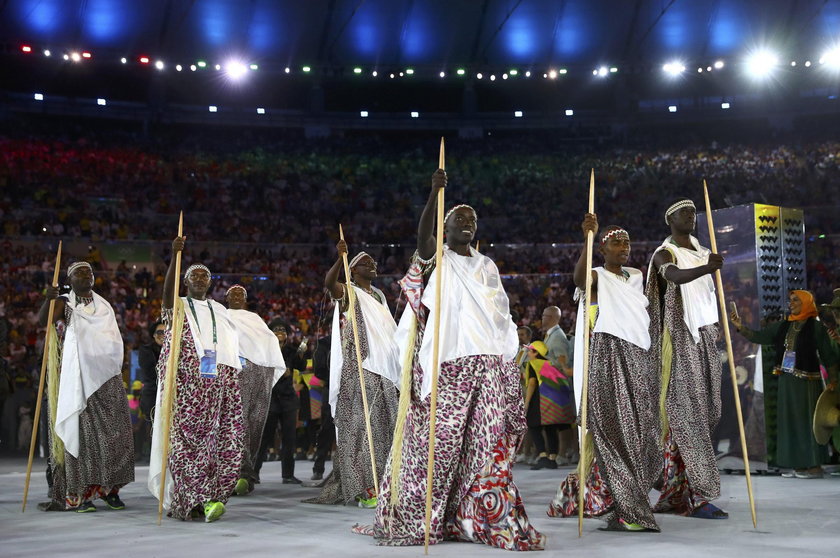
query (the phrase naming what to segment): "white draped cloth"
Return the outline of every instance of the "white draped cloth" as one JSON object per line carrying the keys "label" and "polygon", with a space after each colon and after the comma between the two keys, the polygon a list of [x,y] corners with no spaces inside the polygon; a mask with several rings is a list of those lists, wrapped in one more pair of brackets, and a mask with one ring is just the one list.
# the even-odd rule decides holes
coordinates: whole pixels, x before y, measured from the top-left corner
{"label": "white draped cloth", "polygon": [[286,371],[286,365],[276,336],[268,327],[264,320],[256,313],[243,309],[228,309],[228,315],[231,321],[235,324],[238,336],[240,356],[260,367],[274,368],[273,386]]}
{"label": "white draped cloth", "polygon": [[65,302],[72,310],[72,316],[66,332],[63,347],[55,430],[57,436],[63,441],[66,451],[78,459],[80,450],[79,427],[79,415],[85,410],[88,398],[110,379],[121,374],[123,358],[123,342],[112,307],[104,298],[92,291],[93,303],[86,305],[77,301],[75,293],[64,294]]}
{"label": "white draped cloth", "polygon": [[[357,286],[352,285],[364,322],[358,326],[364,328],[368,350],[368,355],[362,362],[363,369],[384,377],[399,386],[401,371],[398,345],[394,342],[397,326],[387,306]],[[330,362],[329,403],[335,408],[340,388],[343,359],[339,309],[340,303],[336,301],[333,319],[331,339]],[[373,287],[384,300],[384,293]],[[348,323],[347,332],[352,336],[352,329]],[[348,312],[353,310],[349,309],[344,315],[349,320]]]}
{"label": "white draped cloth", "polygon": [[[466,356],[483,355],[501,355],[506,362],[514,359],[519,347],[516,326],[511,318],[508,297],[504,289],[497,266],[492,260],[470,247],[470,256],[460,256],[444,244],[442,269],[433,269],[420,301],[429,309],[427,327],[419,353],[419,363],[424,372],[421,397],[426,398],[431,392],[431,376],[434,333],[435,291],[437,281],[442,277],[441,314],[439,344],[439,360],[441,364]],[[410,320],[400,320],[401,338],[409,336],[404,330],[410,325]],[[402,357],[406,350],[414,350],[406,343],[400,343]]]}
{"label": "white draped cloth", "polygon": [[[640,270],[633,268],[621,268],[630,275],[626,281],[602,267],[592,268],[598,274],[597,291],[598,314],[592,333],[607,333],[649,351],[651,345],[650,330],[650,318],[647,309],[649,302],[644,293],[643,275]],[[583,380],[583,356],[584,322],[584,292],[577,288],[575,296],[579,301],[575,335],[575,355],[582,355],[573,362],[574,387],[576,402],[579,409]]]}
{"label": "white draped cloth", "polygon": [[[216,321],[217,337],[216,352],[216,362],[241,370],[242,366],[239,357],[239,338],[235,323],[231,320],[226,307],[211,299],[200,300],[192,299],[198,321],[196,321],[186,297],[181,297],[189,329],[182,331],[182,336],[191,335],[199,361],[204,355],[204,349],[213,349],[213,322],[210,311],[211,304]],[[150,456],[149,474],[147,486],[152,494],[158,498],[161,479],[161,464],[163,456],[162,413],[154,412],[152,444]],[[172,493],[174,486],[171,473],[167,464],[166,485],[164,492],[164,508],[168,510],[171,506]],[[164,391],[162,384],[158,390],[154,409],[161,409],[161,399]],[[177,402],[173,401],[173,412],[177,412],[174,408]],[[176,368],[181,363],[176,362]]]}
{"label": "white draped cloth", "polygon": [[[714,283],[712,275],[706,274],[692,281],[679,285],[683,307],[684,321],[696,344],[700,342],[699,328],[719,322],[718,308]],[[667,249],[674,257],[676,265],[681,269],[692,269],[707,264],[711,252],[708,248],[702,247],[694,236],[689,236],[693,249],[689,249],[678,246],[672,242],[670,235],[656,251]],[[649,273],[655,271],[652,261]]]}
{"label": "white draped cloth", "polygon": [[[241,370],[242,366],[239,358],[240,350],[236,324],[231,319],[225,306],[211,299],[200,300],[192,299],[192,301],[196,316],[194,316],[189,303],[186,297],[181,297],[188,323],[194,342],[197,355],[199,361],[204,355],[204,350],[214,350],[213,335],[213,321],[211,317],[215,316],[217,333],[217,338],[215,347],[217,364],[223,364]],[[213,315],[210,311],[209,304],[213,309]]]}

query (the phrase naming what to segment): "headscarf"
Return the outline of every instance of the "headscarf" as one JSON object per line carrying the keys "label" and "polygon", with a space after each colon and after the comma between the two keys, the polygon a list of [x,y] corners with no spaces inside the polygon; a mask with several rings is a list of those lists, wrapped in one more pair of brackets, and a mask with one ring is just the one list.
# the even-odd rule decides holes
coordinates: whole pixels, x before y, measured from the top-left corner
{"label": "headscarf", "polygon": [[545,358],[548,351],[547,347],[543,341],[537,340],[528,345],[527,348],[535,351],[543,358]]}
{"label": "headscarf", "polygon": [[802,303],[801,312],[795,315],[791,314],[788,318],[789,321],[802,321],[819,315],[816,307],[814,295],[810,291],[804,290],[792,290],[790,294],[796,294],[800,299]]}

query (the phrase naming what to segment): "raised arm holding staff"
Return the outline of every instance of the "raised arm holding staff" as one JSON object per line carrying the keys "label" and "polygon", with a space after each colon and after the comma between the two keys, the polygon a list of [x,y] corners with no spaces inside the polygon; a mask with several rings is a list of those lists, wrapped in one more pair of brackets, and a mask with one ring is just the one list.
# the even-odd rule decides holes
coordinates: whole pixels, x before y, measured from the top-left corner
{"label": "raised arm holding staff", "polygon": [[[392,443],[398,403],[396,387],[399,383],[400,366],[398,349],[394,340],[397,326],[388,308],[386,297],[372,282],[377,276],[376,260],[365,252],[359,252],[348,263],[347,246],[340,227],[340,239],[336,247],[338,258],[325,276],[325,286],[335,303],[331,336],[329,398],[335,422],[337,450],[333,457],[333,470],[318,496],[304,502],[322,504],[358,504],[362,507],[376,507],[379,474],[384,468]],[[343,283],[338,280],[342,268],[347,280]]]}
{"label": "raised arm holding staff", "polygon": [[[405,546],[433,544],[446,540],[468,541],[515,550],[536,550],[544,548],[545,538],[531,526],[511,474],[514,452],[526,428],[520,374],[513,360],[518,348],[516,328],[510,317],[508,300],[496,264],[470,247],[477,229],[477,214],[467,205],[456,205],[440,219],[446,233],[439,266],[433,258],[441,234],[432,234],[440,189],[446,187],[447,175],[441,168],[432,175],[432,188],[418,226],[417,250],[406,276],[399,282],[409,303],[398,326],[397,337],[406,376],[402,384],[400,408],[392,454],[382,478],[374,526],[358,526],[357,531],[377,536],[381,545]],[[434,338],[438,337],[439,374],[435,382]],[[434,313],[440,311],[439,328],[434,329]],[[498,507],[487,509],[487,501],[498,502]],[[423,502],[430,503],[428,515]],[[440,298],[435,295],[441,283]]]}

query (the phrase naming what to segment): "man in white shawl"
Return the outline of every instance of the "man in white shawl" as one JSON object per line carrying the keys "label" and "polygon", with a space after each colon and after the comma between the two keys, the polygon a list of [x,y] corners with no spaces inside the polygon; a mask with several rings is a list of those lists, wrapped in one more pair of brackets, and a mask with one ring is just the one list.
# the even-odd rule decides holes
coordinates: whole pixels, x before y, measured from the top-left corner
{"label": "man in white shawl", "polygon": [[325,286],[335,302],[330,357],[329,401],[334,417],[337,451],[333,456],[333,470],[324,482],[320,495],[304,502],[320,504],[345,504],[358,502],[361,507],[372,507],[376,505],[374,481],[363,406],[355,343],[359,342],[377,472],[380,480],[391,446],[398,405],[396,386],[399,382],[400,367],[398,349],[394,340],[397,327],[388,307],[384,293],[372,284],[377,275],[376,261],[368,254],[360,251],[349,263],[351,275],[349,286],[354,292],[356,304],[355,311],[359,340],[355,340],[349,317],[348,285],[338,280],[342,265],[342,256],[347,253],[347,244],[342,240],[337,244],[338,258],[325,276]]}
{"label": "man in white shawl", "polygon": [[242,363],[240,386],[245,427],[244,452],[239,478],[234,489],[235,495],[244,495],[252,492],[258,477],[254,467],[259,450],[270,403],[272,388],[286,371],[286,365],[275,335],[259,315],[246,309],[247,303],[247,292],[244,286],[236,284],[228,289],[225,295],[229,317],[236,326]]}
{"label": "man in white shawl", "polygon": [[[658,373],[651,345],[648,301],[644,293],[643,276],[640,270],[625,266],[630,256],[630,237],[627,231],[617,226],[608,226],[599,238],[597,217],[587,213],[582,226],[585,238],[590,230],[599,241],[599,251],[604,258],[604,266],[592,269],[592,304],[587,310],[582,299],[579,306],[579,320],[575,338],[583,340],[584,319],[592,324],[589,357],[587,436],[583,452],[586,496],[584,514],[607,520],[605,530],[626,531],[659,531],[647,496],[662,468],[658,414]],[[572,472],[561,484],[547,514],[553,517],[576,517],[580,484],[577,472]],[[586,274],[585,250],[583,250],[573,272],[578,296],[585,290]],[[575,376],[576,393],[582,393],[583,365]]]}
{"label": "man in white shawl", "polygon": [[92,501],[101,497],[111,509],[125,509],[118,495],[121,487],[134,480],[134,457],[133,436],[128,404],[122,378],[123,342],[111,305],[93,290],[94,274],[90,264],[82,261],[70,265],[67,274],[72,290],[61,297],[57,288],[47,286],[47,298],[40,312],[41,323],[51,328],[55,324],[46,324],[50,299],[55,301],[55,320],[63,334],[63,341],[50,348],[49,371],[50,458],[49,465],[53,482],[50,493],[52,501],[38,506],[47,511],[73,509],[79,512],[93,512],[97,510]]}
{"label": "man in white shawl", "polygon": [[696,207],[690,199],[682,198],[673,202],[665,212],[665,219],[672,233],[655,252],[649,267],[646,292],[650,305],[653,345],[658,352],[661,371],[660,409],[664,442],[664,468],[656,486],[662,493],[653,511],[709,519],[726,519],[728,514],[709,502],[720,496],[720,479],[711,438],[721,415],[721,363],[716,343],[718,332],[718,307],[712,275],[723,266],[723,258],[702,246],[692,234],[696,223]]}
{"label": "man in white shawl", "polygon": [[404,374],[401,379],[400,408],[391,456],[380,481],[381,489],[373,527],[357,526],[356,532],[375,536],[380,545],[404,546],[424,544],[427,461],[430,442],[430,394],[432,387],[432,349],[435,333],[426,320],[435,313],[435,282],[442,281],[440,341],[430,544],[451,540],[479,543],[510,550],[542,550],[546,539],[530,525],[520,494],[511,477],[514,455],[526,427],[521,377],[514,359],[518,349],[518,337],[496,263],[470,246],[477,229],[477,215],[471,207],[462,204],[451,209],[444,218],[445,240],[441,270],[434,267],[436,240],[433,234],[438,191],[447,184],[446,172],[440,169],[433,174],[431,192],[419,221],[417,249],[406,276],[400,282],[408,301],[397,332]]}
{"label": "man in white shawl", "polygon": [[[212,280],[210,271],[205,265],[193,264],[183,273],[188,296],[179,298],[184,308],[179,352],[176,370],[176,393],[173,406],[164,503],[169,516],[183,520],[203,518],[208,523],[219,519],[225,511],[225,503],[236,485],[243,455],[245,426],[239,381],[241,370],[239,340],[235,325],[224,306],[206,297]],[[172,341],[173,298],[175,283],[175,254],[184,249],[185,237],[177,237],[172,244],[172,256],[163,287],[162,317],[168,328],[158,363],[159,390],[156,408],[160,410]],[[161,413],[155,412],[148,487],[156,498],[159,494],[163,445]]]}

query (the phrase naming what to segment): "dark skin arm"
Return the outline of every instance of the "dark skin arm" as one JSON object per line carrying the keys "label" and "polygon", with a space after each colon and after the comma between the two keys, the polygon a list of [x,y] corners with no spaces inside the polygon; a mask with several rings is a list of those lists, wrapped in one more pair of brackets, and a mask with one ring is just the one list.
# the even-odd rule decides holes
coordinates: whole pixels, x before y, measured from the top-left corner
{"label": "dark skin arm", "polygon": [[[582,250],[579,258],[575,265],[574,272],[574,283],[580,290],[585,290],[586,262],[586,252],[584,243],[584,249]],[[598,228],[598,223],[596,215],[587,213],[581,226],[583,231],[584,239],[586,239],[588,231],[592,230],[593,236],[597,236]],[[592,270],[592,292],[594,293],[596,289],[598,274]]]}
{"label": "dark skin arm", "polygon": [[336,261],[326,274],[325,279],[325,286],[333,298],[338,300],[344,296],[344,285],[338,281],[339,276],[343,265],[343,254],[347,254],[347,245],[344,240],[340,240],[336,246],[338,257]]}
{"label": "dark skin arm", "polygon": [[[723,258],[719,254],[711,253],[709,256],[709,263],[705,265],[694,268],[686,269],[681,269],[675,266],[669,266],[665,272],[665,278],[670,281],[678,285],[688,283],[705,275],[712,274],[723,266]],[[676,263],[673,258],[672,254],[667,250],[660,250],[654,257],[653,261],[655,268],[658,272],[661,266],[667,263]]]}
{"label": "dark skin arm", "polygon": [[50,301],[55,300],[55,305],[53,317],[54,323],[64,316],[65,306],[65,302],[63,298],[59,298],[59,289],[49,284],[46,288],[46,298],[39,311],[39,325],[43,327],[47,325],[49,311]]}
{"label": "dark skin arm", "polygon": [[430,194],[421,216],[418,227],[417,251],[420,258],[427,260],[435,254],[436,250],[436,239],[434,235],[435,216],[436,210],[438,192],[440,188],[444,188],[447,184],[447,177],[444,169],[439,169],[432,175],[432,186]]}
{"label": "dark skin arm", "polygon": [[176,253],[183,251],[186,237],[184,236],[175,238],[172,243],[172,256],[169,265],[164,283],[162,304],[163,308],[171,309],[173,306],[173,298],[175,282],[177,278],[175,276],[175,269]]}

